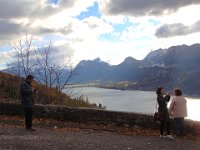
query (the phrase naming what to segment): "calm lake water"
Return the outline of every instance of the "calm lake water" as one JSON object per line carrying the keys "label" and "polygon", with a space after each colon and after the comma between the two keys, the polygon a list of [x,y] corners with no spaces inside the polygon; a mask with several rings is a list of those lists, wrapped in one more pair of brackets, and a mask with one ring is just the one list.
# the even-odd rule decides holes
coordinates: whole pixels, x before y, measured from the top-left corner
{"label": "calm lake water", "polygon": [[[73,93],[75,98],[81,95],[84,95],[84,97],[88,97],[89,101],[89,102],[98,104],[101,103],[104,107],[105,105],[107,110],[112,110],[130,112],[135,112],[148,114],[152,114],[155,112],[156,106],[156,96],[155,92],[141,91],[125,91],[110,89],[99,88],[91,87],[83,87],[79,88],[73,88]],[[200,104],[200,99],[195,99],[186,97],[188,110],[188,119],[196,120],[200,121],[200,117],[199,112],[200,112],[199,108]]]}

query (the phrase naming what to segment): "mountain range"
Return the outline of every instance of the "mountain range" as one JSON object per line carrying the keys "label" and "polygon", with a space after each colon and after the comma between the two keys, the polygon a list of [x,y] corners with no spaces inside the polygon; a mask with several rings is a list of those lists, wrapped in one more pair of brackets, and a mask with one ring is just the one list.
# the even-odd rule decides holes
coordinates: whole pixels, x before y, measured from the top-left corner
{"label": "mountain range", "polygon": [[111,65],[97,58],[93,60],[82,60],[77,66],[74,70],[76,75],[73,77],[72,82],[74,83],[78,82],[80,83],[97,82],[106,87],[106,83],[107,84],[125,81],[132,84],[124,89],[139,90],[155,90],[158,86],[162,86],[168,90],[172,90],[177,87],[181,88],[183,90],[184,94],[189,96],[200,97],[200,49],[200,44],[196,44],[188,46],[186,45],[174,46],[167,49],[159,49],[151,52],[142,60],[137,60],[131,57],[127,57],[123,62],[117,65]]}
{"label": "mountain range", "polygon": [[[70,81],[70,85],[71,84],[83,83],[81,84],[90,83],[94,83],[100,87],[111,88],[126,90],[134,90],[155,91],[158,86],[162,86],[167,90],[172,92],[174,88],[181,88],[184,94],[188,96],[196,97],[200,97],[200,44],[196,44],[188,46],[186,45],[174,46],[167,49],[159,49],[151,52],[142,60],[137,60],[131,57],[127,57],[123,62],[117,65],[111,65],[97,58],[93,60],[84,60],[80,61],[78,65],[74,69],[73,75]],[[64,72],[60,80],[61,82],[65,82],[66,75],[69,75],[68,70],[64,70]],[[2,71],[4,72],[11,73],[8,68]],[[125,84],[121,87],[120,83]]]}

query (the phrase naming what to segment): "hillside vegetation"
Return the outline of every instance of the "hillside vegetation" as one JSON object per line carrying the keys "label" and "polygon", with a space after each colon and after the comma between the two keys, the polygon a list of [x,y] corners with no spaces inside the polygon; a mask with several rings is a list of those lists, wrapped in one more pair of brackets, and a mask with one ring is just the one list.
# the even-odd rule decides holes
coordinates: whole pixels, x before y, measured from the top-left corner
{"label": "hillside vegetation", "polygon": [[[83,96],[82,96],[78,98],[72,98],[68,95],[64,93],[59,92],[56,88],[48,88],[48,91],[44,91],[44,85],[39,84],[35,82],[34,82],[33,86],[37,89],[38,92],[35,94],[33,96],[35,103],[42,104],[50,104],[63,105],[79,107],[96,107],[96,104],[90,104],[87,99],[86,101]],[[22,79],[16,76],[5,73],[0,72],[0,102],[13,103],[20,103],[20,90],[19,92],[20,83]]]}

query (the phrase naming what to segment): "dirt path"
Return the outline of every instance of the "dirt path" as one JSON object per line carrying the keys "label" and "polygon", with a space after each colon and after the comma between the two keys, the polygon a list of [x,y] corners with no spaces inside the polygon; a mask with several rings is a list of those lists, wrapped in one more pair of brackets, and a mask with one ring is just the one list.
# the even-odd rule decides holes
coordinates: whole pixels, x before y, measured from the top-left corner
{"label": "dirt path", "polygon": [[176,138],[175,140],[163,139],[159,138],[156,131],[147,131],[143,129],[134,130],[114,127],[110,127],[94,126],[85,125],[54,121],[50,120],[34,120],[37,130],[34,132],[29,132],[25,130],[23,126],[23,122],[22,118],[14,117],[0,116],[0,150],[131,150],[146,150],[150,149],[155,150],[165,149],[170,150],[200,150],[200,141],[194,139],[189,137],[185,138]]}
{"label": "dirt path", "polygon": [[19,128],[11,127],[2,127],[0,130],[0,150],[21,150],[25,149],[30,150],[85,150],[113,150],[111,149],[120,150],[128,150],[132,149],[145,150],[149,149],[156,150],[161,150],[159,149],[166,150],[164,149],[173,150],[190,150],[188,149],[195,150],[200,150],[200,142],[190,140],[182,139],[168,140],[170,139],[162,139],[158,137],[145,136],[128,136],[115,134],[107,132],[100,132],[94,131],[96,132],[84,131],[79,132],[71,131],[54,130],[42,129],[38,129],[34,132],[28,132],[23,128],[17,127]]}

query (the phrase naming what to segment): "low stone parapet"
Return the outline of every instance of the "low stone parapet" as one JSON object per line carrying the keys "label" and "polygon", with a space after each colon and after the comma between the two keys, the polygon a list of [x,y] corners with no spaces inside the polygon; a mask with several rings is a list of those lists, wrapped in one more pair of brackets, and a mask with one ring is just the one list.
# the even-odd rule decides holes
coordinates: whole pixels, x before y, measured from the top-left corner
{"label": "low stone parapet", "polygon": [[[159,128],[159,124],[154,122],[154,119],[152,115],[142,114],[129,112],[125,112],[113,111],[96,109],[80,108],[63,106],[51,105],[36,105],[34,108],[34,116],[38,118],[51,118],[57,120],[64,121],[82,122],[80,123],[89,122],[96,124],[100,124],[109,125],[109,124],[126,127],[143,127],[148,128],[155,129]],[[22,107],[20,104],[6,103],[0,103],[0,115],[14,115],[14,116],[18,115],[22,116],[24,112]],[[200,134],[200,122],[190,120],[186,120],[185,124],[186,126],[186,132],[188,132],[196,134]]]}

